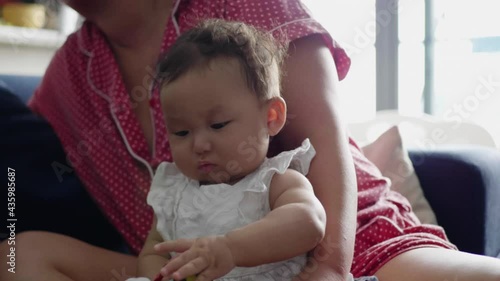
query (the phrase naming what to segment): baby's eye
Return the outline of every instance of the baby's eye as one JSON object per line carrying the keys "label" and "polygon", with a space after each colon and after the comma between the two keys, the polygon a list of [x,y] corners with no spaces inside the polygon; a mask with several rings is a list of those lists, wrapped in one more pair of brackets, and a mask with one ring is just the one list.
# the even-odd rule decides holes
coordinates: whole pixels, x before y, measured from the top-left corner
{"label": "baby's eye", "polygon": [[216,123],[212,124],[211,127],[213,129],[220,129],[224,127],[231,122],[229,121],[225,121],[227,122]]}
{"label": "baby's eye", "polygon": [[182,130],[184,131],[180,131],[174,132],[174,135],[182,137],[187,135],[188,133],[188,131],[186,130]]}

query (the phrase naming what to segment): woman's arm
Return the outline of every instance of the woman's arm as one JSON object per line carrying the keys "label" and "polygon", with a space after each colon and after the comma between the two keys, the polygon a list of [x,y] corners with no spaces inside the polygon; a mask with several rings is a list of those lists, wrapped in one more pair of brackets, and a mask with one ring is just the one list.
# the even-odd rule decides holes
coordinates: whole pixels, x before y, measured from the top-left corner
{"label": "woman's arm", "polygon": [[311,257],[321,266],[312,272],[303,272],[309,274],[307,280],[344,280],[349,272],[353,257],[356,222],[357,200],[357,187],[353,162],[348,146],[348,139],[339,112],[337,85],[338,81],[335,65],[330,52],[324,43],[320,35],[313,35],[291,42],[289,50],[289,56],[286,61],[283,85],[283,94],[288,106],[289,119],[284,129],[278,136],[278,140],[285,150],[297,147],[306,138],[310,139],[317,152],[309,172],[308,177],[313,187],[316,195],[326,209],[327,218],[326,234],[322,244],[316,248]]}
{"label": "woman's arm", "polygon": [[161,255],[156,251],[154,250],[154,246],[159,243],[164,242],[161,236],[156,229],[157,220],[155,215],[152,226],[145,243],[138,257],[137,276],[142,277],[147,277],[151,280],[154,280],[155,275],[159,274],[160,270],[167,262],[169,258],[168,254]]}

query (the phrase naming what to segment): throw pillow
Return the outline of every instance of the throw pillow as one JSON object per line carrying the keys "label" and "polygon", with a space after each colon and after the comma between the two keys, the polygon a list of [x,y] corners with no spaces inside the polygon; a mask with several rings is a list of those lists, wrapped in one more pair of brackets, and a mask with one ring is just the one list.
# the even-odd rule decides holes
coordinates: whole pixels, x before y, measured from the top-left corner
{"label": "throw pillow", "polygon": [[372,143],[362,147],[363,154],[379,168],[383,176],[388,178],[392,181],[391,189],[400,193],[408,199],[414,212],[422,223],[431,224],[438,224],[434,213],[425,197],[415,172],[411,161],[403,144],[401,135],[397,126],[393,126],[381,135]]}

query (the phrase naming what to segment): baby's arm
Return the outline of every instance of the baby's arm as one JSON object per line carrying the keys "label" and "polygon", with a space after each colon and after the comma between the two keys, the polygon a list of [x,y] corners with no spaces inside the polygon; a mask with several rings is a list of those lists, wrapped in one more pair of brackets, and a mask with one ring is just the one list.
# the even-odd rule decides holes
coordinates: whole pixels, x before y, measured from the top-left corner
{"label": "baby's arm", "polygon": [[162,275],[179,280],[190,275],[199,274],[196,280],[213,280],[226,274],[236,266],[249,267],[286,260],[305,253],[314,248],[323,238],[325,231],[326,217],[325,212],[321,204],[314,194],[311,184],[303,175],[293,170],[288,170],[283,174],[276,174],[271,183],[269,198],[271,212],[258,221],[219,236],[202,237],[197,239],[183,239],[163,242],[156,250],[163,252],[181,252],[162,269]]}
{"label": "baby's arm", "polygon": [[314,248],[323,238],[326,226],[326,214],[321,204],[314,194],[312,187],[307,178],[298,172],[290,169],[283,174],[275,174],[271,183],[269,199],[272,211],[261,220],[230,232],[225,235],[232,253],[234,261],[237,266],[252,266],[285,260],[305,253]]}
{"label": "baby's arm", "polygon": [[169,254],[162,255],[154,250],[154,245],[163,242],[163,239],[156,229],[157,221],[156,215],[154,218],[151,229],[149,233],[145,243],[139,255],[138,259],[137,276],[147,277],[151,280],[154,280],[155,276],[159,273],[161,268],[166,264],[169,258]]}

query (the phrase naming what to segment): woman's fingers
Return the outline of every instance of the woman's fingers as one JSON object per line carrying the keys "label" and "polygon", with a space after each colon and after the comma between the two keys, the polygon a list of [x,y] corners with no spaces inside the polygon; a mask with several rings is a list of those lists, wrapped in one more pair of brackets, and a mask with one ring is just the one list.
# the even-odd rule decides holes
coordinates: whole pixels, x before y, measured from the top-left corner
{"label": "woman's fingers", "polygon": [[195,240],[187,239],[177,239],[179,240],[167,241],[154,245],[155,252],[156,251],[160,253],[175,252],[179,252],[177,253],[183,252],[187,250],[193,245],[194,241]]}

